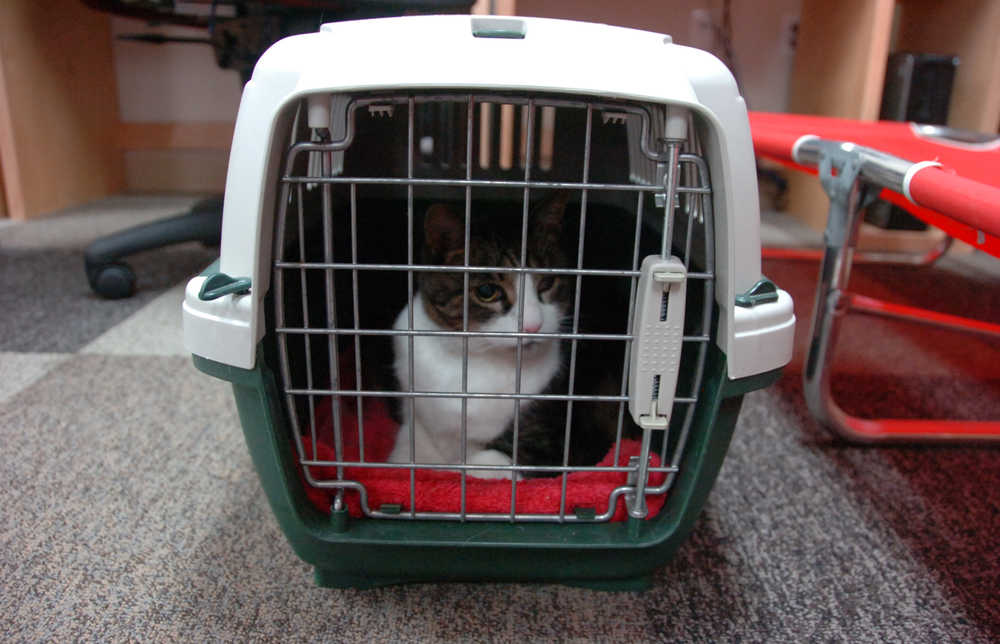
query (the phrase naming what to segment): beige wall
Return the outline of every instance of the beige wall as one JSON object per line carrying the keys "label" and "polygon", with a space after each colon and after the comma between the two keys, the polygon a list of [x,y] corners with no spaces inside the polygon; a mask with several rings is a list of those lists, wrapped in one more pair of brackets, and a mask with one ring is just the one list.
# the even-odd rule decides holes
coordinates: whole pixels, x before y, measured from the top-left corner
{"label": "beige wall", "polygon": [[123,122],[232,121],[238,108],[241,88],[238,72],[218,68],[210,45],[173,43],[158,45],[117,39],[121,34],[137,34],[156,33],[174,36],[206,38],[205,30],[172,26],[151,28],[141,20],[113,17],[111,22],[116,76],[118,88],[120,117]]}
{"label": "beige wall", "polygon": [[[194,44],[152,45],[115,39],[113,47],[121,122],[140,124],[188,123],[203,124],[232,122],[238,108],[241,86],[237,72],[217,68],[210,46]],[[788,88],[793,52],[782,35],[787,32],[787,24],[798,20],[802,0],[733,0],[734,49],[738,76],[751,110],[784,111],[788,103]],[[713,35],[692,15],[697,9],[706,12],[710,20],[721,21],[722,0],[680,0],[669,2],[608,2],[604,0],[493,0],[497,13],[516,13],[520,15],[565,18],[605,23],[670,33],[676,42],[722,52]],[[222,189],[228,153],[216,144],[202,149],[186,147],[182,150],[137,149],[130,145],[124,157],[126,183],[131,191],[170,190],[181,184],[194,191]],[[111,22],[113,35],[156,32],[171,35],[204,37],[204,31],[177,27],[150,27],[140,21],[115,17]],[[488,0],[481,0],[482,10],[488,10]]]}
{"label": "beige wall", "polygon": [[[782,33],[788,24],[798,20],[802,0],[732,0],[733,46],[741,89],[751,109],[763,111],[782,111],[786,109],[793,53]],[[707,10],[710,17],[720,23],[722,0],[676,0],[668,2],[608,2],[604,0],[517,0],[516,10],[519,15],[583,20],[649,30],[670,34],[676,43],[712,50],[718,55],[722,51],[714,45],[711,34],[698,27],[698,21],[693,17],[696,10]]]}
{"label": "beige wall", "polygon": [[[153,45],[117,40],[113,43],[119,96],[119,111],[123,122],[222,121],[233,119],[239,104],[240,84],[237,72],[218,69],[209,46],[181,44]],[[752,109],[775,111],[784,109],[787,101],[787,86],[793,53],[780,35],[786,24],[798,18],[802,0],[733,0],[734,47],[740,80]],[[597,0],[495,0],[501,12],[512,4],[519,15],[579,19],[670,33],[677,43],[712,49],[712,43],[704,32],[696,28],[692,12],[702,8],[718,21],[721,14],[721,0],[677,0],[669,2],[611,2]],[[112,18],[113,35],[152,32],[186,36],[205,36],[203,31],[178,27],[151,29],[139,20]]]}
{"label": "beige wall", "polygon": [[[136,139],[153,140],[154,127],[169,123],[180,124],[179,130],[189,123],[193,132],[216,129],[223,131],[235,120],[242,88],[238,72],[218,68],[211,47],[207,45],[174,43],[159,45],[117,39],[120,34],[158,33],[175,36],[206,37],[205,30],[177,27],[151,27],[138,20],[116,17],[111,20],[120,118],[123,123],[150,125],[147,129],[137,127],[124,129],[127,148],[123,156],[126,186],[130,191],[143,192],[171,191],[214,192],[223,190],[229,153],[216,137],[204,137],[204,148],[189,140],[176,147],[164,150],[159,142],[154,148],[134,147]],[[218,123],[217,129],[205,126]]]}

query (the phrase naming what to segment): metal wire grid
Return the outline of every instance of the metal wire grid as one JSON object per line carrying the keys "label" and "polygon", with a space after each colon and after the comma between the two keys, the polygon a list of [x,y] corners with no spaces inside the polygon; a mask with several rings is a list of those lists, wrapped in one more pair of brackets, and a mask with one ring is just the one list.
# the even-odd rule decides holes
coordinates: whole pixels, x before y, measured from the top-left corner
{"label": "metal wire grid", "polygon": [[[346,133],[341,140],[294,141],[287,152],[276,224],[274,273],[275,319],[283,393],[300,464],[308,485],[337,491],[333,509],[342,509],[345,490],[356,490],[365,516],[383,519],[437,519],[466,521],[599,522],[611,520],[619,498],[624,496],[632,516],[643,516],[646,495],[665,494],[674,483],[690,432],[701,385],[711,327],[715,264],[711,183],[693,126],[687,140],[665,140],[650,133],[662,131],[663,106],[532,96],[413,93],[408,95],[352,97],[346,108]],[[582,400],[618,403],[618,423],[613,463],[619,462],[627,394],[627,374],[633,335],[579,332],[581,277],[590,276],[628,278],[630,292],[627,331],[632,328],[646,193],[653,193],[663,211],[661,252],[665,256],[675,247],[675,217],[684,218],[683,262],[690,270],[693,242],[703,244],[703,270],[687,272],[687,278],[703,285],[699,329],[683,337],[684,353],[694,352],[694,370],[688,392],[675,392],[673,416],[683,416],[675,441],[664,439],[660,451],[661,466],[648,465],[650,429],[644,433],[642,459],[632,458],[628,466],[568,466],[573,403]],[[412,462],[415,451],[411,431],[411,463],[384,463],[365,459],[363,397],[398,397],[413,407],[419,397],[461,398],[463,456],[467,453],[467,400],[485,398],[515,401],[513,466],[464,464],[445,464]],[[523,287],[526,274],[566,275],[575,279],[573,328],[571,333],[484,332],[469,331],[468,293],[469,275],[473,273],[515,273],[519,280],[519,328],[523,329]],[[362,388],[361,336],[406,336],[412,358],[414,336],[462,337],[464,354],[461,392],[413,391],[413,359],[409,359],[410,385],[406,392]],[[333,161],[355,142],[355,112],[364,107],[380,109],[405,104],[407,117],[407,177],[334,176]],[[565,189],[581,193],[579,240],[575,268],[526,268],[529,190]],[[472,188],[522,188],[521,262],[519,267],[469,266]],[[414,263],[414,188],[420,186],[463,188],[465,195],[464,266],[458,267]],[[414,107],[423,103],[466,104],[465,178],[421,178],[414,176]],[[666,169],[663,184],[601,183],[590,180],[591,141],[595,111],[625,113],[640,120],[640,134],[631,151]],[[522,179],[473,179],[473,122],[476,105],[523,105],[527,116]],[[588,192],[619,191],[635,195],[635,231],[631,270],[584,268],[583,248]],[[406,187],[407,263],[362,263],[358,261],[358,185],[390,185]],[[535,112],[544,107],[586,109],[582,178],[578,181],[545,181],[532,178]],[[529,466],[516,463],[520,401],[524,400],[559,400],[567,403],[563,464],[559,466]],[[443,331],[413,329],[413,273],[421,271],[463,273],[465,292],[462,331]],[[407,330],[361,328],[358,302],[358,271],[406,271],[410,313]],[[519,388],[523,338],[548,338],[571,342],[568,394],[525,394]],[[468,391],[468,342],[471,337],[516,337],[516,384],[514,393]],[[623,370],[619,395],[573,394],[578,341],[624,341]],[[344,467],[361,468],[396,468],[410,471],[410,505],[406,513],[370,507],[364,484],[344,478]],[[579,471],[627,472],[629,482],[611,492],[605,512],[591,516],[566,511],[567,475]],[[466,482],[469,470],[503,469],[513,471],[509,513],[470,513],[466,508]],[[460,512],[427,512],[416,508],[416,472],[420,470],[458,471],[461,476]],[[561,478],[561,498],[558,513],[532,514],[516,512],[517,490],[516,473],[557,473]],[[351,262],[334,259],[331,188],[345,184],[349,191]],[[323,261],[307,261],[305,245],[307,217],[302,199],[305,185],[320,187],[322,207]],[[317,446],[316,401],[320,396],[331,399],[335,460],[308,458],[303,439],[306,435]],[[340,412],[341,397],[354,397],[358,406],[359,460],[345,460]],[[350,328],[338,324],[333,279],[334,271],[351,271],[354,320]],[[303,327],[286,324],[284,272],[299,272]],[[336,337],[353,336],[355,388],[340,387]],[[307,288],[308,271],[323,271],[324,326],[309,327],[309,306],[318,295]],[[314,382],[311,343],[316,336],[326,338],[330,387],[324,388]],[[320,152],[321,163],[310,162],[304,176],[293,173],[300,155]],[[292,360],[305,361],[306,387],[293,387]],[[336,467],[336,479],[316,478],[313,467]],[[663,484],[647,487],[648,474],[665,472]],[[284,240],[295,225],[298,247],[286,249]],[[290,349],[288,339],[301,336],[305,352]],[[302,420],[297,400],[305,399],[308,419]]]}

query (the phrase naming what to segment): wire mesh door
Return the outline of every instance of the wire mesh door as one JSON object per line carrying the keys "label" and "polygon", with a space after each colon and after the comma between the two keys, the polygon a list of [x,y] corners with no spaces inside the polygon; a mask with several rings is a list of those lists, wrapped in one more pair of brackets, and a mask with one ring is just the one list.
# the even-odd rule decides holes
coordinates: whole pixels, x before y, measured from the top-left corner
{"label": "wire mesh door", "polygon": [[[645,514],[645,498],[665,495],[675,479],[689,436],[701,386],[713,312],[714,250],[711,187],[693,116],[686,140],[665,139],[665,106],[561,96],[411,93],[331,97],[329,128],[309,129],[300,104],[282,169],[275,235],[271,320],[291,440],[308,487],[328,491],[334,508],[353,502],[360,514],[372,518],[591,522],[612,520],[623,497],[633,517]],[[628,379],[636,288],[643,256],[676,256],[685,266],[688,283],[678,379],[670,424],[661,431],[639,428],[628,413]],[[599,501],[574,505],[576,485],[597,478],[605,482]],[[534,359],[541,351],[558,365],[543,384],[534,383]],[[422,431],[449,444],[450,457],[427,458]],[[547,303],[561,313],[555,329],[532,318]],[[441,311],[430,302],[440,284],[451,284],[455,293]],[[422,494],[443,479],[452,491],[445,502]],[[481,439],[491,410],[500,410],[492,441]],[[527,503],[528,492],[545,486],[548,504]],[[442,236],[451,242],[450,255],[430,252]],[[489,369],[497,385],[491,390],[476,389]],[[480,457],[491,450],[509,457],[496,463]],[[514,322],[508,329],[493,323],[501,312]],[[454,431],[424,428],[429,417]],[[548,251],[537,250],[542,237],[552,240]],[[492,497],[485,505],[477,495],[485,488]],[[499,240],[498,225],[508,231],[505,246]],[[421,374],[439,374],[432,387]]]}

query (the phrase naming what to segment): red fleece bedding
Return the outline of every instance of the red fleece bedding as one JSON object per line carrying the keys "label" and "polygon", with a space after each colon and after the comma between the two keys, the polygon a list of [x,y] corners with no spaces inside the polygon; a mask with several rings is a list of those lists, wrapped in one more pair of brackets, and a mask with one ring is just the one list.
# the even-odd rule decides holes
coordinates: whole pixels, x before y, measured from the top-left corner
{"label": "red fleece bedding", "polygon": [[[404,513],[410,509],[410,473],[408,469],[357,467],[345,467],[345,479],[361,482],[367,491],[368,508],[376,510],[385,504],[398,504]],[[598,515],[607,511],[610,492],[627,482],[625,472],[574,472],[567,477],[566,513],[571,514],[578,508],[593,509]],[[415,475],[415,500],[417,512],[460,512],[461,474],[453,471],[418,470]],[[368,462],[384,461],[392,449],[398,427],[389,414],[383,398],[366,398],[363,406],[364,460]],[[516,509],[517,513],[548,514],[559,513],[562,477],[521,480],[516,485]],[[466,511],[470,513],[509,513],[511,504],[511,480],[482,479],[466,476]],[[360,460],[356,405],[355,400],[343,399],[342,404],[342,432],[344,440],[344,461]],[[330,404],[328,398],[317,407],[317,457],[321,460],[336,460],[332,440]],[[334,491],[305,484],[305,488],[309,499],[317,509],[329,513]],[[630,456],[639,455],[640,447],[637,441],[623,440],[618,463],[626,466]],[[336,467],[311,466],[310,471],[315,480],[336,479]],[[358,492],[348,491],[346,498],[351,517],[362,517]],[[648,496],[649,519],[657,515],[665,500],[664,495]],[[612,521],[621,521],[627,517],[623,499],[619,497]],[[312,441],[308,435],[303,440],[306,459],[313,459]],[[649,486],[658,486],[664,481],[665,473],[650,474]],[[613,448],[598,465],[607,466],[613,464]],[[658,468],[660,460],[653,454],[650,465]]]}

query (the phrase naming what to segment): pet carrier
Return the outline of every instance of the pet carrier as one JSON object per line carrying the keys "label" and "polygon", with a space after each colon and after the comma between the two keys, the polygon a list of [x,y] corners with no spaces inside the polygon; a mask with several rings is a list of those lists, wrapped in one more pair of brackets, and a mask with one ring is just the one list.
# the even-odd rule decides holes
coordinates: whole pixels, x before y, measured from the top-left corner
{"label": "pet carrier", "polygon": [[283,39],[262,56],[242,96],[227,180],[220,261],[188,284],[184,306],[185,340],[200,370],[232,382],[247,445],[273,511],[293,548],[325,586],[366,586],[420,580],[545,580],[613,588],[640,588],[688,534],[721,466],[744,393],[773,382],[791,354],[794,319],[790,297],[761,276],[755,167],[745,106],[727,69],[714,57],[650,32],[559,20],[437,15],[325,24],[319,33]]}

